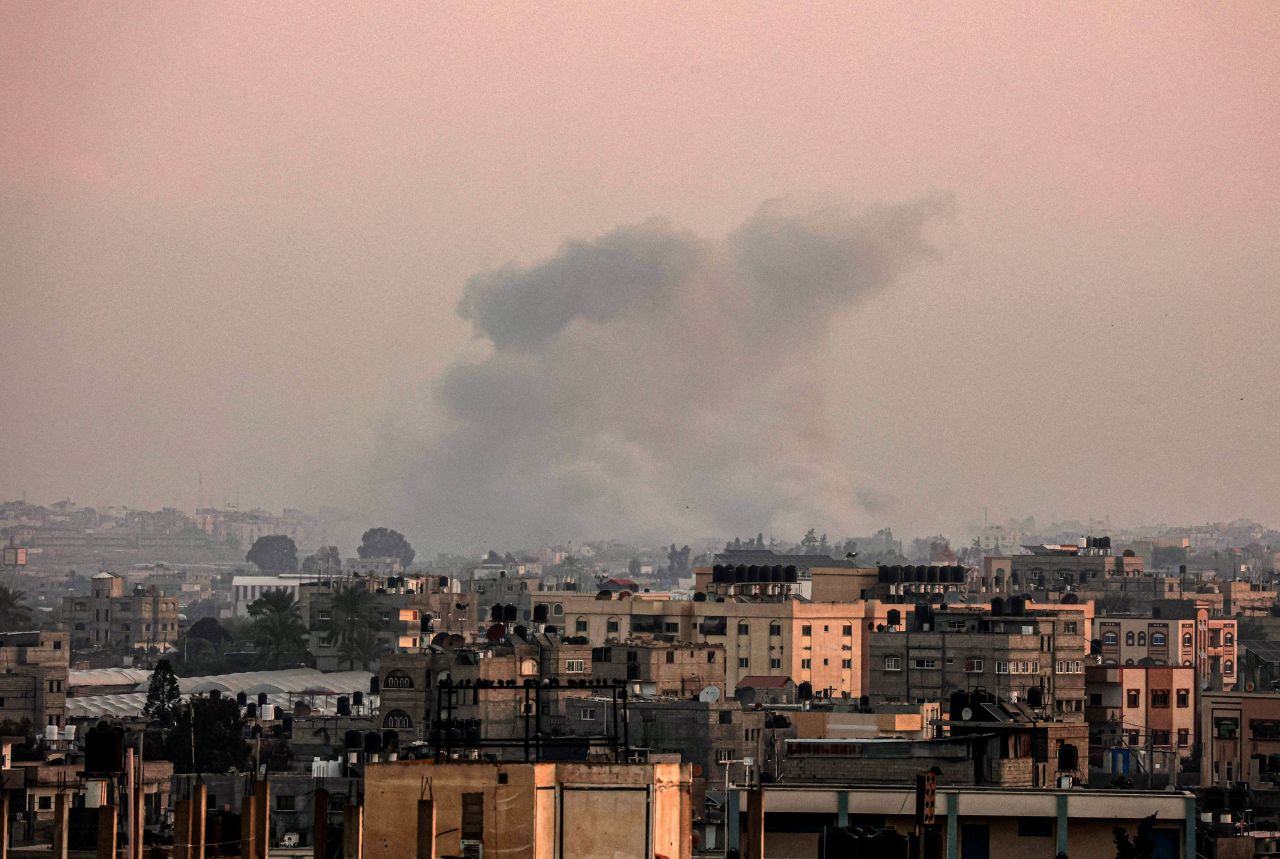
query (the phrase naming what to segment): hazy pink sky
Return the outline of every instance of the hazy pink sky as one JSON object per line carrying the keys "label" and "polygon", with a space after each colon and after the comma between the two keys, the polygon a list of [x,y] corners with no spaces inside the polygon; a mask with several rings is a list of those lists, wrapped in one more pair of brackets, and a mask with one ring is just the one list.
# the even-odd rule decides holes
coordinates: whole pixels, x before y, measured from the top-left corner
{"label": "hazy pink sky", "polygon": [[0,496],[191,507],[203,471],[208,500],[312,507],[325,502],[389,515],[431,537],[431,526],[385,500],[382,485],[416,430],[439,420],[431,381],[476,344],[455,308],[469,277],[512,261],[534,264],[563,243],[659,215],[702,236],[720,237],[777,196],[861,207],[952,191],[956,214],[931,230],[944,255],[865,302],[830,337],[815,385],[833,438],[830,463],[885,500],[862,520],[823,523],[835,532],[952,529],[981,515],[1110,516],[1118,520],[1202,520],[1254,516],[1280,525],[1280,366],[1273,354],[1280,247],[1280,10],[1273,4],[312,4],[0,4],[0,263],[3,267]]}

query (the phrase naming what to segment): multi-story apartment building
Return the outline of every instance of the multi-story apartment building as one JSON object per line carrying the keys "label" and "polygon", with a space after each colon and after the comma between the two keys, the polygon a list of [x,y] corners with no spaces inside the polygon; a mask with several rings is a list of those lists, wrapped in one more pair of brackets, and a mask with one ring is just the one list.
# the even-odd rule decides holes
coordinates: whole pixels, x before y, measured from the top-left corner
{"label": "multi-story apartment building", "polygon": [[870,629],[884,622],[886,607],[878,601],[830,602],[805,601],[781,594],[704,594],[703,599],[679,600],[664,594],[635,594],[628,597],[603,592],[594,596],[564,592],[538,592],[531,594],[534,605],[548,605],[548,622],[564,630],[565,635],[585,637],[596,646],[648,639],[723,646],[726,658],[725,691],[732,696],[739,678],[750,675],[789,677],[799,686],[807,683],[816,695],[857,697],[863,694],[867,668],[866,642]]}
{"label": "multi-story apartment building", "polygon": [[[566,733],[564,701],[572,697],[589,697],[605,688],[602,680],[593,685],[591,645],[569,643],[548,635],[532,635],[525,639],[512,635],[500,643],[431,652],[388,654],[379,665],[380,694],[379,713],[384,729],[398,731],[402,743],[432,739],[432,729],[478,721],[472,741],[511,741],[542,733]],[[458,735],[452,745],[461,748],[469,738]]]}
{"label": "multi-story apartment building", "polygon": [[63,603],[64,624],[70,629],[71,646],[74,650],[147,651],[162,651],[178,639],[178,599],[154,587],[128,589],[124,578],[104,571],[92,577],[90,595],[65,597]]}
{"label": "multi-story apartment building", "polygon": [[725,647],[717,644],[681,644],[647,641],[592,648],[592,673],[596,678],[624,680],[636,685],[641,694],[686,698],[697,696],[713,687],[719,700],[725,700]]}
{"label": "multi-story apartment building", "polygon": [[64,725],[66,716],[66,699],[70,650],[68,636],[65,632],[30,631],[0,633],[0,721],[10,721],[17,724],[27,721],[33,732],[39,733],[44,727]]}
{"label": "multi-story apartment building", "polygon": [[1199,730],[1201,741],[1200,784],[1205,787],[1214,786],[1224,787],[1236,783],[1247,783],[1259,787],[1280,785],[1280,697],[1272,693],[1206,692],[1200,695]]}
{"label": "multi-story apartment building", "polygon": [[869,634],[869,696],[873,702],[917,702],[946,700],[955,690],[982,690],[997,697],[1045,708],[1053,715],[1084,721],[1084,669],[1088,658],[1087,605],[1030,608],[1016,599],[1007,613],[1001,601],[992,609],[918,606],[900,619],[895,609],[890,624]]}
{"label": "multi-story apartment building", "polygon": [[[1137,617],[1109,616],[1096,618],[1094,625],[1094,634],[1102,664],[1124,666],[1149,664],[1189,666],[1195,668],[1198,687],[1206,684],[1228,690],[1235,688],[1238,675],[1237,621],[1233,618],[1214,618],[1205,603],[1184,601],[1176,604],[1166,603],[1160,605],[1160,617]],[[1183,608],[1182,617],[1173,617],[1170,608]]]}
{"label": "multi-story apartment building", "polygon": [[1078,545],[1042,545],[1024,546],[1030,554],[994,556],[984,558],[981,585],[982,592],[1014,594],[1035,589],[1058,591],[1090,586],[1097,587],[1102,580],[1140,576],[1143,571],[1142,559],[1130,552],[1117,555],[1112,552],[1109,538],[1084,537]]}
{"label": "multi-story apartment building", "polygon": [[1091,760],[1095,766],[1103,766],[1106,749],[1115,748],[1171,754],[1189,755],[1196,744],[1196,684],[1194,668],[1180,665],[1152,666],[1125,666],[1091,665],[1086,670],[1086,717],[1089,723]]}

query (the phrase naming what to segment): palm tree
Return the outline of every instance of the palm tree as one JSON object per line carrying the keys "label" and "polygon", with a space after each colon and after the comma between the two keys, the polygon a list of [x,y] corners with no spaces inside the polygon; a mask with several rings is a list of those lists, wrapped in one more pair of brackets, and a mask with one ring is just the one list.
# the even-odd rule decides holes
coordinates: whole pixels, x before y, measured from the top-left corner
{"label": "palm tree", "polygon": [[325,630],[327,642],[338,649],[341,658],[345,659],[353,670],[358,655],[370,652],[367,643],[361,643],[368,632],[376,633],[382,625],[375,612],[376,607],[373,594],[361,584],[355,583],[348,585],[341,585],[334,591],[331,604],[331,614]]}
{"label": "palm tree", "polygon": [[297,601],[291,592],[284,590],[268,590],[248,607],[249,614],[253,619],[252,632],[259,660],[263,665],[276,668],[284,664],[299,661],[305,650],[305,639],[308,631],[302,619]]}
{"label": "palm tree", "polygon": [[369,627],[360,627],[352,637],[340,644],[338,650],[340,658],[347,661],[349,668],[354,669],[355,664],[360,664],[364,670],[369,670],[371,664],[388,650],[388,646],[382,639],[377,629]]}
{"label": "palm tree", "polygon": [[4,586],[0,586],[0,629],[11,630],[17,630],[29,627],[32,621],[32,615],[30,609],[24,604],[25,594],[21,591]]}

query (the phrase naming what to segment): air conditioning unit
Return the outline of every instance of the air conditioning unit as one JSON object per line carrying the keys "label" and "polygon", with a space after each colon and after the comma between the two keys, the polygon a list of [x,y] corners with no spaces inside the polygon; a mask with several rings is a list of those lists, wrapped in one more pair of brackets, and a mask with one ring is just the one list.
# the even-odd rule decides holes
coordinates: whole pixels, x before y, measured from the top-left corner
{"label": "air conditioning unit", "polygon": [[483,859],[483,841],[462,839],[460,844],[462,855],[466,859]]}

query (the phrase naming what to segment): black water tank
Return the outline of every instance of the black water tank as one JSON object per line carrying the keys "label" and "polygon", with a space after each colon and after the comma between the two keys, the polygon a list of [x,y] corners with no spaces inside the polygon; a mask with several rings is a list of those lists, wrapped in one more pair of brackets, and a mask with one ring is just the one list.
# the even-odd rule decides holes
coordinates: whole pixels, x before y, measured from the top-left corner
{"label": "black water tank", "polygon": [[356,730],[348,730],[344,732],[344,747],[347,749],[360,749],[362,742],[361,733]]}
{"label": "black water tank", "polygon": [[1058,763],[1057,768],[1059,772],[1072,772],[1079,769],[1079,761],[1078,748],[1073,744],[1065,743],[1058,749]]}
{"label": "black water tank", "polygon": [[382,747],[381,743],[382,737],[378,731],[369,731],[364,734],[363,743],[363,748],[366,754],[376,754],[381,752]]}
{"label": "black water tank", "polygon": [[539,623],[544,623],[548,621],[549,617],[549,606],[544,603],[535,604],[533,611],[533,621]]}
{"label": "black water tank", "polygon": [[1042,687],[1037,686],[1027,689],[1027,702],[1030,707],[1037,709],[1044,707],[1044,691]]}
{"label": "black water tank", "polygon": [[369,684],[369,694],[376,695],[380,693],[380,676],[376,675],[371,676]]}
{"label": "black water tank", "polygon": [[1004,612],[1004,600],[1000,597],[993,597],[991,600],[991,616],[1002,616]]}
{"label": "black water tank", "polygon": [[695,592],[693,596],[693,602],[704,602],[708,599],[706,593],[702,592]]}
{"label": "black water tank", "polygon": [[344,695],[337,698],[337,715],[342,716],[351,716],[351,709],[349,697]]}
{"label": "black water tank", "polygon": [[358,690],[352,693],[352,705],[355,707],[361,707],[363,704],[363,692]]}
{"label": "black water tank", "polygon": [[897,609],[891,609],[887,612],[886,619],[887,625],[890,627],[897,627],[901,626],[901,612]]}
{"label": "black water tank", "polygon": [[513,622],[517,620],[518,614],[518,609],[516,605],[508,604],[503,606],[503,620],[506,622]]}
{"label": "black water tank", "polygon": [[86,772],[97,774],[118,774],[124,772],[124,730],[100,722],[97,726],[90,729],[85,736],[85,759],[84,768]]}
{"label": "black water tank", "polygon": [[242,707],[246,706],[247,700],[247,694],[242,691],[237,693],[236,700],[238,705]]}
{"label": "black water tank", "polygon": [[788,583],[796,583],[798,580],[798,575],[796,567],[793,565],[788,565],[785,569],[785,581]]}
{"label": "black water tank", "polygon": [[264,692],[262,693],[258,693],[257,698],[257,702],[260,707],[268,703],[268,695]]}
{"label": "black water tank", "polygon": [[246,718],[251,719],[257,719],[258,709],[257,704],[253,702],[249,702],[246,706]]}
{"label": "black water tank", "polygon": [[957,690],[952,692],[950,697],[949,712],[949,718],[953,721],[963,721],[963,711],[969,707],[970,697],[968,692],[964,690]]}

